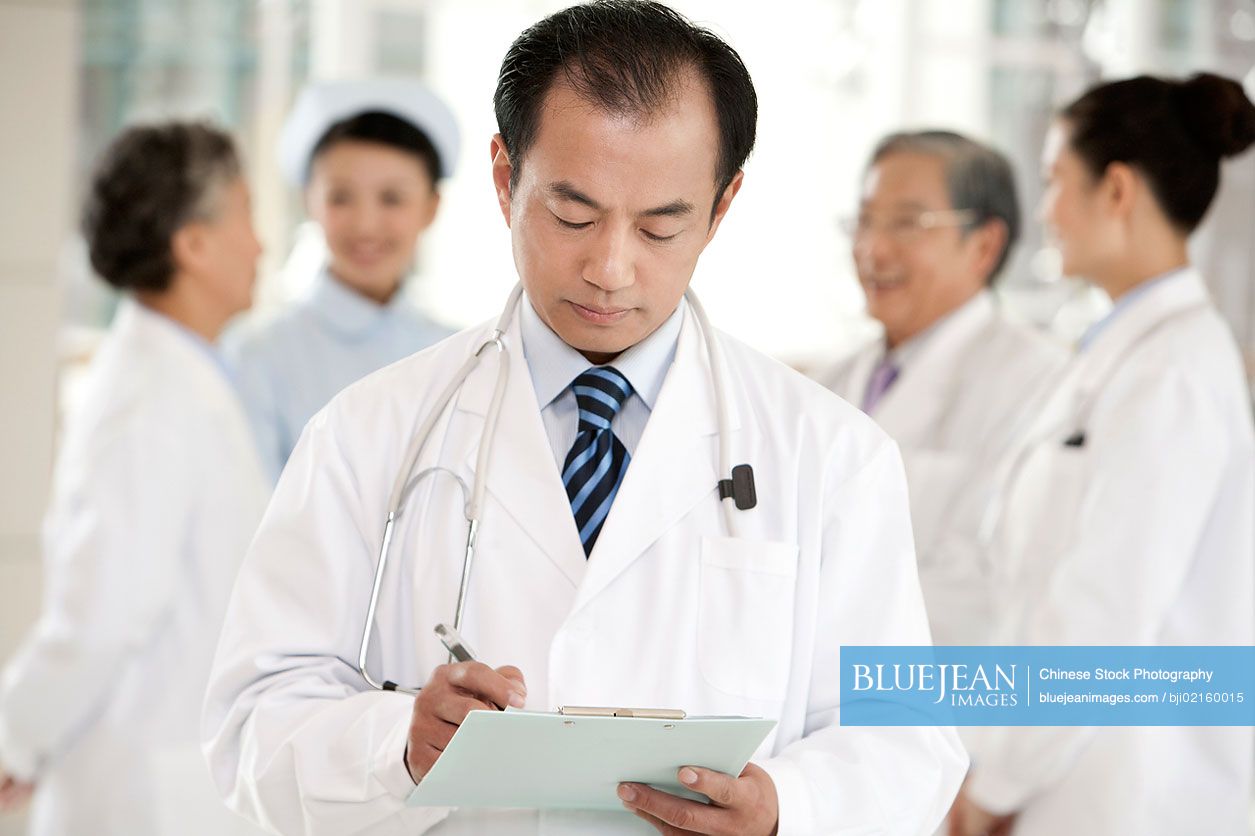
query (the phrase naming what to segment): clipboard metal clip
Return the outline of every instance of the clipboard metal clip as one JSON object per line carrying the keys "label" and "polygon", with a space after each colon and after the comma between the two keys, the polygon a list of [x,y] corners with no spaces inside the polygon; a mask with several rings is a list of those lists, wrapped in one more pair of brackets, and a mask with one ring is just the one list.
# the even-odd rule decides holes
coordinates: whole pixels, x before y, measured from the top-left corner
{"label": "clipboard metal clip", "polygon": [[687,712],[677,709],[640,708],[608,707],[573,706],[560,706],[557,714],[573,717],[612,717],[681,720],[685,719]]}

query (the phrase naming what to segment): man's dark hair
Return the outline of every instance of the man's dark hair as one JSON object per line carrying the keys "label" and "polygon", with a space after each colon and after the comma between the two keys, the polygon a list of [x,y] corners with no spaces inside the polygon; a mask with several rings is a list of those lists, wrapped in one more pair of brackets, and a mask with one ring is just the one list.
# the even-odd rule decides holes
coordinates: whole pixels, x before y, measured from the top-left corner
{"label": "man's dark hair", "polygon": [[718,121],[720,144],[716,172],[716,204],[751,152],[755,140],[757,100],[752,81],[738,53],[714,33],[700,27],[667,6],[646,0],[598,0],[559,11],[525,30],[512,44],[501,66],[494,101],[497,123],[512,164],[512,188],[517,182],[523,159],[537,136],[544,99],[560,75],[582,99],[611,114],[648,115],[664,105],[674,93],[676,77],[690,69],[697,70],[709,86]]}
{"label": "man's dark hair", "polygon": [[1005,228],[1006,236],[1002,249],[990,273],[984,278],[987,285],[992,285],[1002,270],[1021,232],[1021,215],[1013,171],[1010,162],[997,150],[955,132],[938,130],[893,133],[880,141],[872,155],[872,166],[892,153],[918,153],[940,158],[944,167],[948,194],[952,209],[973,211],[974,219],[963,227],[963,235],[992,221],[1000,221]]}
{"label": "man's dark hair", "polygon": [[1090,89],[1062,110],[1061,118],[1069,130],[1069,143],[1094,178],[1101,178],[1112,163],[1119,162],[1132,166],[1144,175],[1162,211],[1176,228],[1187,235],[1200,224],[1219,187],[1221,159],[1242,153],[1255,142],[1255,106],[1236,81],[1209,73],[1199,73],[1183,81],[1143,76],[1101,84]]}
{"label": "man's dark hair", "polygon": [[87,243],[92,267],[107,283],[121,290],[160,292],[168,288],[176,268],[171,245],[174,234],[187,223],[216,216],[224,186],[242,173],[238,156],[230,135],[208,124],[196,122],[171,122],[130,128],[113,141],[97,164],[83,210],[81,227]]}
{"label": "man's dark hair", "polygon": [[384,111],[369,111],[357,114],[333,124],[320,138],[311,152],[305,176],[307,180],[317,158],[339,143],[350,141],[370,143],[386,146],[414,156],[421,162],[428,174],[433,188],[439,179],[441,168],[439,155],[432,141],[426,133],[408,120]]}

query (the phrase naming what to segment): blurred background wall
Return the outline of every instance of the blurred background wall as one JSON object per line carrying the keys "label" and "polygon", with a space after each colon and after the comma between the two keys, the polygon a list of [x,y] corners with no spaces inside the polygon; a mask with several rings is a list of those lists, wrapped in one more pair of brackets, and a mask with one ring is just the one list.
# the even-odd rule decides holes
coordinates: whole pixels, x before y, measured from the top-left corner
{"label": "blurred background wall", "polygon": [[[847,247],[836,220],[854,209],[864,158],[880,135],[902,127],[947,126],[990,140],[1014,160],[1026,209],[1033,210],[1041,193],[1037,159],[1053,110],[1098,78],[1144,72],[1179,74],[1210,68],[1255,83],[1255,0],[780,0],[766,16],[760,3],[723,0],[676,0],[674,6],[723,33],[742,53],[760,90],[760,137],[737,208],[699,268],[697,286],[723,326],[769,352],[802,360],[855,343],[867,332]],[[412,292],[438,316],[457,326],[489,317],[515,277],[488,177],[488,141],[496,127],[490,102],[498,64],[512,38],[529,23],[565,4],[568,0],[85,0],[75,5],[77,83],[71,196],[76,198],[92,162],[111,137],[127,123],[177,115],[207,115],[235,128],[247,152],[260,229],[267,246],[258,307],[273,308],[300,290],[309,261],[320,258],[316,231],[303,222],[300,200],[278,178],[273,145],[289,104],[307,79],[417,74],[450,100],[463,126],[462,168],[447,185],[439,220],[425,241]],[[1197,258],[1208,271],[1219,301],[1248,351],[1254,342],[1255,302],[1250,287],[1255,243],[1244,232],[1255,197],[1255,156],[1230,164],[1224,193],[1197,241]],[[1037,225],[1030,222],[1002,290],[1017,310],[1070,336],[1104,305],[1071,282],[1061,282]],[[57,282],[66,289],[67,322],[95,328],[108,321],[114,300],[90,279],[83,258],[70,244]]]}
{"label": "blurred background wall", "polygon": [[[488,147],[495,125],[490,102],[498,65],[513,36],[566,0],[0,0],[0,335],[0,660],[10,653],[39,606],[38,529],[47,495],[59,416],[74,398],[74,381],[113,312],[116,300],[92,279],[73,223],[88,171],[103,147],[125,124],[173,116],[207,116],[233,128],[246,152],[259,230],[267,246],[257,304],[272,310],[300,290],[305,265],[319,258],[318,233],[303,221],[300,199],[280,182],[273,147],[288,106],[307,79],[403,74],[420,76],[451,102],[461,122],[464,143],[462,167],[447,185],[439,219],[425,239],[411,292],[438,317],[460,326],[493,316],[516,276],[489,178]],[[720,31],[740,50],[758,85],[761,107],[759,142],[735,208],[699,267],[696,285],[716,323],[754,345],[798,364],[814,363],[871,335],[837,218],[854,211],[864,159],[879,136],[903,127],[947,126],[993,142],[1015,161],[1024,208],[1032,212],[1042,191],[1037,158],[1053,110],[1098,78],[1148,72],[1174,75],[1208,68],[1243,80],[1255,97],[1255,0],[775,0],[675,0],[673,6]],[[1195,258],[1255,370],[1255,160],[1255,153],[1228,164],[1221,194],[1195,244]],[[1106,300],[1057,275],[1057,262],[1032,222],[1000,290],[1014,310],[1068,338],[1103,311]],[[0,819],[0,836],[22,832],[20,818]]]}
{"label": "blurred background wall", "polygon": [[[0,294],[0,660],[7,656],[37,612],[39,587],[38,530],[48,491],[56,425],[57,335],[64,320],[61,251],[69,235],[79,135],[80,9],[73,0],[45,0],[16,3],[0,1],[0,120]],[[0,817],[0,835],[22,833],[18,822]]]}

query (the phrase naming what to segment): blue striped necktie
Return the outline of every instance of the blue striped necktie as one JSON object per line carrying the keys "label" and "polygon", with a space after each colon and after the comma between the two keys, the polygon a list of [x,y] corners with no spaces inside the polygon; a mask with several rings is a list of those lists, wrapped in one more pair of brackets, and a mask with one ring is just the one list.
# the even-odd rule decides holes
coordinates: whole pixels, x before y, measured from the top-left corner
{"label": "blue striped necktie", "polygon": [[629,456],[624,446],[611,429],[612,421],[632,392],[631,385],[621,373],[611,366],[592,367],[577,377],[571,385],[576,398],[579,412],[579,422],[576,438],[563,466],[562,478],[570,502],[586,557],[590,554],[628,466]]}

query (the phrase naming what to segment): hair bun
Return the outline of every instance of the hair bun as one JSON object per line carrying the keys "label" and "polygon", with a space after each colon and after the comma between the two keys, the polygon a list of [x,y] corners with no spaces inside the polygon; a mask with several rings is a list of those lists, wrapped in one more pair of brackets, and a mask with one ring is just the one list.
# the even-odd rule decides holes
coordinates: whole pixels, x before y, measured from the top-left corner
{"label": "hair bun", "polygon": [[1255,143],[1255,105],[1249,100],[1240,84],[1234,80],[1210,73],[1199,73],[1178,84],[1176,93],[1181,110],[1186,120],[1185,127],[1202,145],[1220,157],[1230,157],[1241,153]]}

